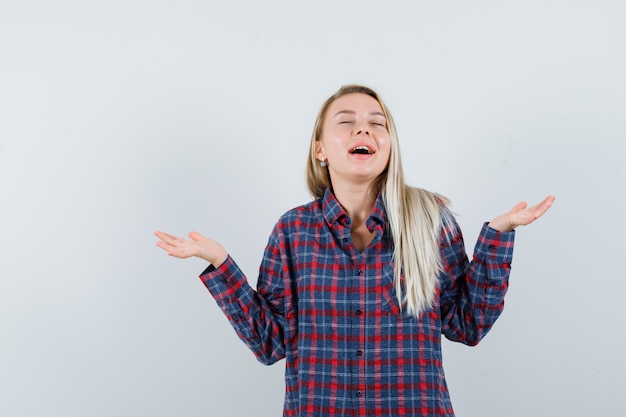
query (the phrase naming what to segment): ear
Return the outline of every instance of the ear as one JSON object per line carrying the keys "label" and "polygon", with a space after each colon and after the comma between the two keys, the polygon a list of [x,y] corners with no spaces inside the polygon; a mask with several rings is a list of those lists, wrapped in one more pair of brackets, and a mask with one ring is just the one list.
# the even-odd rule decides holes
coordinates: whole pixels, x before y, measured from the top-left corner
{"label": "ear", "polygon": [[316,158],[320,161],[325,161],[326,159],[325,155],[324,157],[324,151],[321,142],[319,140],[315,142],[315,154]]}

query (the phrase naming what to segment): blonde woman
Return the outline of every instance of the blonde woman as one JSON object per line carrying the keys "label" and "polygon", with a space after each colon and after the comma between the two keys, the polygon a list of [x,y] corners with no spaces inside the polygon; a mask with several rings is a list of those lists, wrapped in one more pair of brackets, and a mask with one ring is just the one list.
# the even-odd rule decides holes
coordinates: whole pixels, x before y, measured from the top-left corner
{"label": "blonde woman", "polygon": [[157,231],[158,245],[176,258],[199,257],[211,263],[200,277],[239,335],[261,362],[267,364],[286,358],[285,416],[454,416],[442,367],[441,337],[475,346],[488,332],[502,311],[510,271],[515,227],[530,224],[548,210],[555,198],[551,195],[533,208],[522,203],[483,226],[471,263],[467,258],[461,232],[443,197],[404,183],[398,142],[392,116],[376,92],[364,86],[346,85],[324,103],[315,122],[307,165],[307,184],[315,200],[287,212],[279,219],[269,239],[260,268],[256,292],[222,245],[193,231],[187,240]]}

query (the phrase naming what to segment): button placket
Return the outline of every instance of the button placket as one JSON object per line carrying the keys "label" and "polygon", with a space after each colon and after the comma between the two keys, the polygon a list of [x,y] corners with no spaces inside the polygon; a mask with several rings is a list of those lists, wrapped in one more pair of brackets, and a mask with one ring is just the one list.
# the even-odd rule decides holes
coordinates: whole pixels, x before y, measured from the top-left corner
{"label": "button placket", "polygon": [[[365,342],[364,327],[364,310],[362,309],[367,298],[365,293],[368,291],[353,291],[352,307],[353,317],[351,321],[353,325],[355,339],[350,345],[350,350],[352,351],[351,360],[352,381],[356,388],[353,392],[355,400],[362,401],[365,396],[365,389],[364,361],[365,353],[363,347]],[[362,288],[367,284],[363,281],[366,266],[364,254],[355,252],[353,258],[351,273],[351,281],[354,289]]]}

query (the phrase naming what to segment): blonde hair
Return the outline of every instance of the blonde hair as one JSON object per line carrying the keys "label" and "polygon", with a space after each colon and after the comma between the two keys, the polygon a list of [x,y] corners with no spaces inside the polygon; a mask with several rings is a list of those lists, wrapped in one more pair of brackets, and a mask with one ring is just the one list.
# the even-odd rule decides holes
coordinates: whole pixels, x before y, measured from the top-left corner
{"label": "blonde hair", "polygon": [[383,200],[387,213],[389,230],[392,235],[394,246],[393,260],[394,266],[394,284],[400,307],[406,306],[407,315],[416,316],[433,306],[438,282],[438,276],[442,269],[442,263],[439,245],[441,232],[443,225],[452,223],[449,212],[445,207],[449,202],[446,198],[423,189],[409,186],[405,184],[396,129],[392,116],[378,94],[370,88],[360,85],[344,85],[323,103],[316,120],[311,138],[310,149],[306,170],[307,187],[314,198],[322,198],[327,188],[333,190],[328,169],[321,166],[316,158],[316,144],[321,139],[323,126],[328,108],[338,98],[348,94],[359,93],[371,96],[379,103],[387,121],[387,129],[390,135],[391,145],[390,155],[387,167],[373,183],[371,191],[377,193],[382,192]]}

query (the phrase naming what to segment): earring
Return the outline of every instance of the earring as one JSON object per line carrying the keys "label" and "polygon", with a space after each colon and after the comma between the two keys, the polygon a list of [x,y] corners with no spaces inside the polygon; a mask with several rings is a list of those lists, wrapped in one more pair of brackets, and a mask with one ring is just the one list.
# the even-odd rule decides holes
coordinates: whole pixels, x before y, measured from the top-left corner
{"label": "earring", "polygon": [[328,165],[327,164],[325,160],[321,160],[323,161],[320,161],[320,165],[323,169],[324,168]]}

